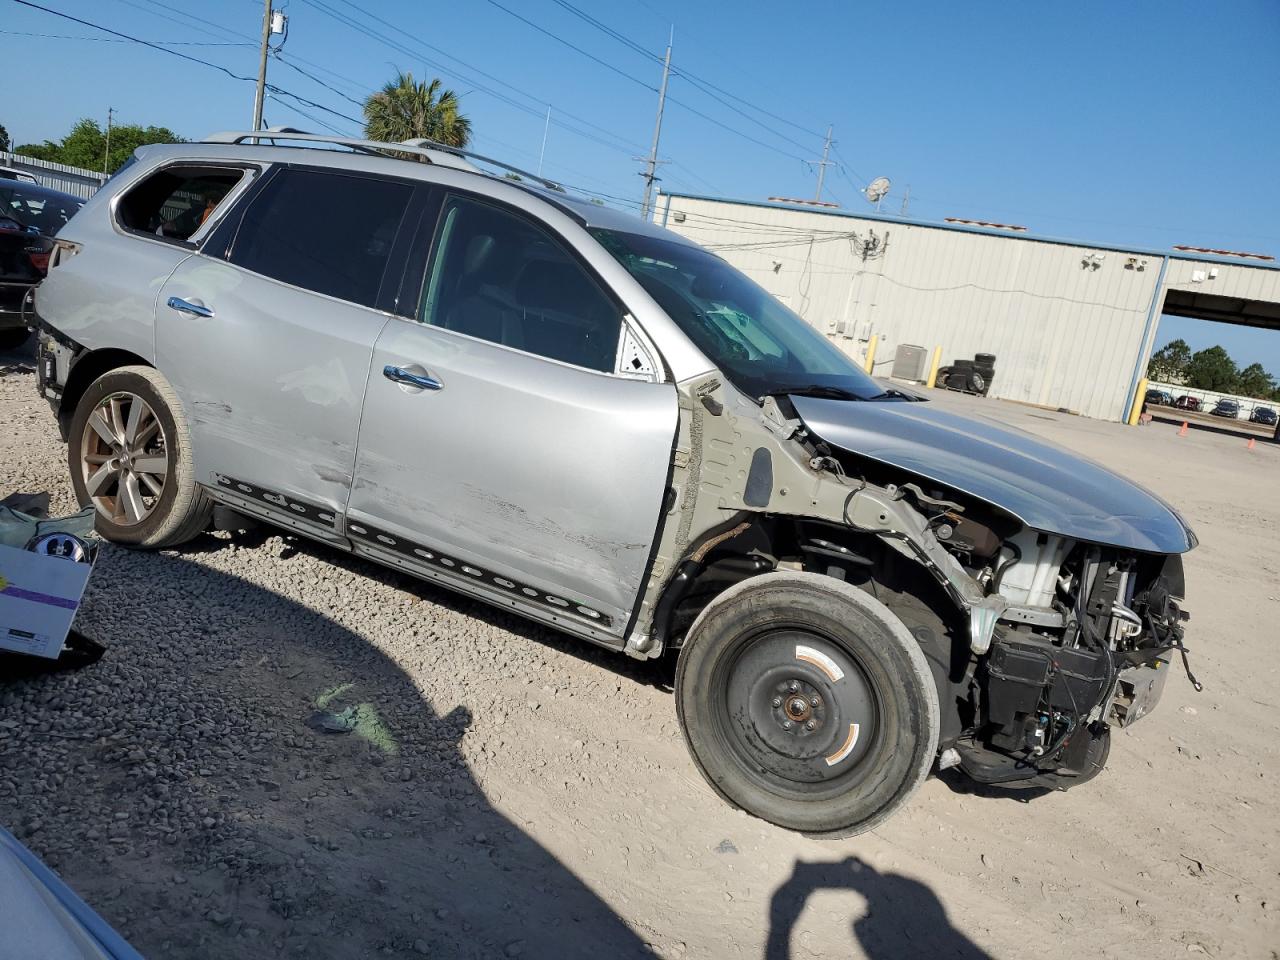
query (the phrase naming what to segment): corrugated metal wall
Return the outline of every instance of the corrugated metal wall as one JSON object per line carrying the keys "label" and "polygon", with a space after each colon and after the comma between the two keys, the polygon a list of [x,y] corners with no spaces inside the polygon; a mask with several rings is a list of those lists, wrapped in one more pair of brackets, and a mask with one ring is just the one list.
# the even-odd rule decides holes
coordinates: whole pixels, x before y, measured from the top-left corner
{"label": "corrugated metal wall", "polygon": [[99,172],[57,163],[53,163],[0,150],[0,166],[12,167],[34,175],[41,185],[79,197],[89,199],[108,178]]}
{"label": "corrugated metal wall", "polygon": [[1105,249],[954,230],[915,224],[665,195],[658,210],[667,227],[716,251],[833,338],[850,354],[861,359],[870,335],[879,334],[876,374],[888,374],[897,344],[942,345],[944,363],[985,351],[998,355],[992,396],[1068,409],[1103,420],[1124,418],[1161,267],[1160,256],[1131,257]]}

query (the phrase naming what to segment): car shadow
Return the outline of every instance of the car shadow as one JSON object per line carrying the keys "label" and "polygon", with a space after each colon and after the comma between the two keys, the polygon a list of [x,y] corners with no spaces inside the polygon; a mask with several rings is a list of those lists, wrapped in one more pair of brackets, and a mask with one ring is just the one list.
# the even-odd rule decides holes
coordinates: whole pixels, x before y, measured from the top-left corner
{"label": "car shadow", "polygon": [[285,562],[292,555],[300,553],[357,575],[411,594],[421,600],[467,616],[530,641],[551,647],[580,661],[604,668],[633,682],[653,687],[667,693],[674,692],[675,657],[665,656],[649,660],[640,660],[551,629],[503,609],[315,540],[295,535],[265,523],[250,529],[222,535],[207,532],[174,550],[178,555],[195,555],[226,550],[232,542],[238,547],[261,548],[275,537],[281,542],[277,551]]}
{"label": "car shadow", "polygon": [[1051,787],[1015,787],[1007,785],[982,783],[971,778],[959,770],[953,768],[936,772],[936,777],[954,793],[961,795],[994,800],[1012,800],[1024,804],[1055,792]]}
{"label": "car shadow", "polygon": [[941,901],[927,885],[897,873],[883,873],[854,856],[838,862],[797,862],[790,877],[774,893],[770,903],[768,936],[764,960],[786,960],[799,955],[791,950],[791,938],[809,897],[820,891],[854,891],[866,901],[865,914],[852,923],[852,931],[867,960],[901,960],[920,956],[947,960],[990,960],[990,955],[953,926]]}
{"label": "car shadow", "polygon": [[287,956],[340,960],[377,954],[443,957],[629,957],[652,956],[649,946],[567,867],[487,798],[460,747],[472,720],[465,706],[433,705],[406,671],[357,632],[273,590],[178,555],[130,551],[104,546],[76,625],[107,648],[104,659],[79,671],[22,679],[0,678],[0,721],[7,722],[10,775],[15,755],[37,790],[0,783],[0,802],[28,845],[145,955],[181,958]]}

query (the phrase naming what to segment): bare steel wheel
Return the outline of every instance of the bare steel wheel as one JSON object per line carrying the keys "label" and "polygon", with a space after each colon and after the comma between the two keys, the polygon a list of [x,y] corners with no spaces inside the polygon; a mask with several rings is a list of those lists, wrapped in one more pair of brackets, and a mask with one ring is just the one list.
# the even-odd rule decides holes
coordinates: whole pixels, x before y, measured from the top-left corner
{"label": "bare steel wheel", "polygon": [[195,481],[190,440],[180,400],[163,376],[151,367],[131,366],[109,371],[89,386],[77,404],[68,433],[68,460],[73,486],[81,504],[95,507],[97,530],[103,537],[114,542],[144,547],[170,546],[185,541],[200,532],[208,521],[209,504]]}
{"label": "bare steel wheel", "polygon": [[903,805],[926,776],[937,748],[939,712],[936,687],[917,641],[885,606],[848,583],[810,573],[775,572],[747,579],[714,599],[689,629],[676,671],[676,703],[686,741],[699,770],[718,793],[731,803],[765,820],[812,835],[847,836],[871,829]]}
{"label": "bare steel wheel", "polygon": [[134,526],[150,516],[160,501],[168,471],[168,462],[165,433],[153,409],[142,397],[122,391],[105,396],[87,417],[80,445],[81,479],[96,510],[115,525]]}

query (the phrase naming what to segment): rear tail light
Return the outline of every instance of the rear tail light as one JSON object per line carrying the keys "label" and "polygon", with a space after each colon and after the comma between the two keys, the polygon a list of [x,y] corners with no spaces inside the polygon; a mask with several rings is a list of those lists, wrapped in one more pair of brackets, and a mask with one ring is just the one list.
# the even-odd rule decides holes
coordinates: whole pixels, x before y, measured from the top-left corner
{"label": "rear tail light", "polygon": [[40,250],[35,251],[27,250],[28,256],[34,268],[41,274],[47,274],[51,259],[51,253]]}

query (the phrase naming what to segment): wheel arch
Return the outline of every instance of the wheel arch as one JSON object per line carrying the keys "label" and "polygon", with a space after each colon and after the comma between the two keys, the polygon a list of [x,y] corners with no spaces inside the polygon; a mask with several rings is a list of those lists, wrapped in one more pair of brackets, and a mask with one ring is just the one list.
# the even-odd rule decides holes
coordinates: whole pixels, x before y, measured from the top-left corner
{"label": "wheel arch", "polygon": [[68,439],[68,431],[76,408],[80,400],[91,384],[104,374],[114,369],[127,366],[154,366],[149,361],[127,350],[116,348],[102,348],[88,351],[77,357],[69,372],[57,412],[59,430],[64,442]]}

